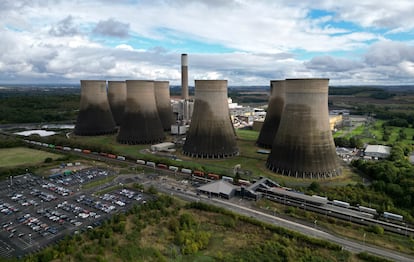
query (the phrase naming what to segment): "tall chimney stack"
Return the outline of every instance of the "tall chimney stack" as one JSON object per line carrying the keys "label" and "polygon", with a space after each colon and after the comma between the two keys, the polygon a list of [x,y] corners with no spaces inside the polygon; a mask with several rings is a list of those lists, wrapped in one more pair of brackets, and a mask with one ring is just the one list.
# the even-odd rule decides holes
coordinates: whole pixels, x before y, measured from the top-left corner
{"label": "tall chimney stack", "polygon": [[182,99],[188,100],[189,93],[188,86],[188,58],[187,54],[182,54],[181,57],[181,79],[182,95]]}

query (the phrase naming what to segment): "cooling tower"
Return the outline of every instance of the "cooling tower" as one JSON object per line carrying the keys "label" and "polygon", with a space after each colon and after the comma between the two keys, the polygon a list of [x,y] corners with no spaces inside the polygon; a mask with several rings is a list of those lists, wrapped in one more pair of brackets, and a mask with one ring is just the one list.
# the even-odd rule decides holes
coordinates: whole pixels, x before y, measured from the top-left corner
{"label": "cooling tower", "polygon": [[267,113],[257,141],[257,145],[261,147],[267,148],[271,148],[274,140],[275,135],[278,129],[284,106],[285,96],[285,80],[274,80],[270,82],[271,93],[268,104]]}
{"label": "cooling tower", "polygon": [[188,83],[188,58],[187,54],[182,54],[181,57],[181,79],[182,95],[182,99],[183,99],[187,100],[189,96]]}
{"label": "cooling tower", "polygon": [[154,91],[154,82],[145,80],[127,80],[126,82],[127,94],[126,105],[123,119],[121,124],[119,133],[117,139],[118,142],[126,144],[148,144],[161,142],[164,138],[163,128],[157,110]]}
{"label": "cooling tower", "polygon": [[171,106],[170,95],[169,82],[167,81],[155,81],[154,83],[155,95],[156,104],[159,116],[160,119],[164,130],[170,130],[171,126],[174,122],[173,114]]}
{"label": "cooling tower", "polygon": [[335,148],[329,125],[328,100],[328,87],[329,79],[287,79],[285,82],[285,105],[278,130],[272,145],[272,149],[267,161],[267,167],[274,172],[280,173],[285,175],[303,178],[323,178],[335,176],[340,174]]}
{"label": "cooling tower", "polygon": [[191,157],[208,158],[221,158],[233,156],[238,154],[238,149],[236,143],[236,139],[233,126],[230,119],[227,97],[227,80],[195,80],[195,96],[194,109],[190,126],[183,149],[183,153]]}
{"label": "cooling tower", "polygon": [[126,98],[126,85],[125,81],[108,81],[108,98],[113,117],[117,125],[120,125],[122,120],[125,108]]}
{"label": "cooling tower", "polygon": [[81,92],[80,109],[74,131],[76,135],[81,135],[88,136],[108,134],[117,132],[116,131],[115,123],[109,106],[106,85],[106,80],[81,80]]}

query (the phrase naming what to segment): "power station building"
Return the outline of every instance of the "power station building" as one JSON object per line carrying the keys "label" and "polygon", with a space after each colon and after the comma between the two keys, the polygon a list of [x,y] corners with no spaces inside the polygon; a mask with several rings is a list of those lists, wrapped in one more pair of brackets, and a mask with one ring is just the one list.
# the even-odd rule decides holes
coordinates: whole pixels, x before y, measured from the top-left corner
{"label": "power station building", "polygon": [[124,113],[126,101],[126,85],[125,81],[108,81],[108,98],[112,114],[116,124],[117,125],[119,126],[121,124]]}
{"label": "power station building", "polygon": [[272,145],[272,149],[266,164],[268,169],[280,174],[301,178],[323,178],[335,176],[340,174],[340,170],[335,150],[335,146],[329,124],[328,99],[328,87],[329,79],[289,79],[285,80],[285,104],[279,127]]}
{"label": "power station building", "polygon": [[115,122],[113,118],[108,100],[107,89],[105,80],[81,80],[81,91],[80,108],[75,127],[74,132],[76,135],[87,136],[101,135],[115,133],[116,129]]}
{"label": "power station building", "polygon": [[183,148],[183,153],[188,156],[202,158],[223,158],[237,155],[239,151],[237,147],[235,132],[230,117],[227,98],[227,80],[195,80],[195,98],[193,115]]}
{"label": "power station building", "polygon": [[149,144],[162,142],[165,137],[162,124],[158,112],[156,104],[154,88],[154,81],[144,80],[126,80],[127,95],[126,104],[123,120],[120,127],[119,133],[117,137],[117,142],[125,144]]}
{"label": "power station building", "polygon": [[154,83],[154,87],[156,104],[159,116],[160,119],[162,124],[165,131],[170,130],[171,130],[171,125],[175,122],[174,120],[173,113],[171,105],[170,96],[169,82],[167,81],[155,81]]}
{"label": "power station building", "polygon": [[260,131],[256,144],[261,147],[267,148],[271,148],[274,140],[275,135],[279,127],[280,120],[282,115],[285,101],[285,80],[271,80],[270,83],[270,96],[268,104],[266,116]]}

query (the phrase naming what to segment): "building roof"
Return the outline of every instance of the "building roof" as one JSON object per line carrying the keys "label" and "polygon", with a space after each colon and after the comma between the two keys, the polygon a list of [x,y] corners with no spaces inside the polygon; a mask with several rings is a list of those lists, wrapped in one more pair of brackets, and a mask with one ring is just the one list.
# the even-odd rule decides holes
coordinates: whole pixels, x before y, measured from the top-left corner
{"label": "building roof", "polygon": [[365,150],[366,155],[368,153],[377,153],[386,155],[390,155],[391,147],[387,146],[379,145],[367,145],[367,146]]}
{"label": "building roof", "polygon": [[210,192],[216,194],[220,194],[231,195],[233,190],[237,189],[235,188],[237,187],[233,185],[226,181],[222,180],[219,180],[215,181],[199,187],[198,189],[199,191]]}

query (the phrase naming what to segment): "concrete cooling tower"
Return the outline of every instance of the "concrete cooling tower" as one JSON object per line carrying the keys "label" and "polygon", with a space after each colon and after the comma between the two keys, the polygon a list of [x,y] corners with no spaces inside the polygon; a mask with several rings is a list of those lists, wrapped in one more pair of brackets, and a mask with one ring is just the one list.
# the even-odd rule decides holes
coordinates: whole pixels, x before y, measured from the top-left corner
{"label": "concrete cooling tower", "polygon": [[227,98],[227,80],[195,80],[195,96],[194,109],[190,126],[183,149],[184,154],[192,157],[205,158],[223,158],[237,155],[239,151],[236,144],[236,139],[234,129],[230,117]]}
{"label": "concrete cooling tower", "polygon": [[125,81],[108,81],[108,98],[113,117],[115,121],[115,123],[119,126],[121,123],[123,116],[125,107],[126,99],[126,85]]}
{"label": "concrete cooling tower", "polygon": [[140,80],[126,80],[127,94],[127,100],[123,119],[117,139],[118,143],[131,144],[148,144],[161,142],[165,138],[163,128],[157,110],[154,91],[154,81]]}
{"label": "concrete cooling tower", "polygon": [[171,125],[175,123],[173,116],[172,108],[171,106],[170,95],[169,82],[167,81],[155,81],[154,83],[155,95],[156,104],[159,116],[160,119],[162,124],[165,131],[170,130],[171,130]]}
{"label": "concrete cooling tower", "polygon": [[284,175],[303,178],[323,178],[335,176],[340,174],[333,138],[329,126],[328,99],[328,87],[329,79],[287,79],[285,82],[285,105],[278,130],[273,143],[271,152],[267,161],[267,167],[274,172],[280,173]]}
{"label": "concrete cooling tower", "polygon": [[267,113],[257,141],[257,145],[261,147],[267,148],[271,148],[276,133],[278,129],[284,106],[285,98],[285,80],[272,80],[270,83],[271,92],[268,104]]}
{"label": "concrete cooling tower", "polygon": [[116,133],[116,127],[109,105],[105,80],[81,80],[81,94],[80,109],[75,127],[74,133],[77,135],[89,136]]}

